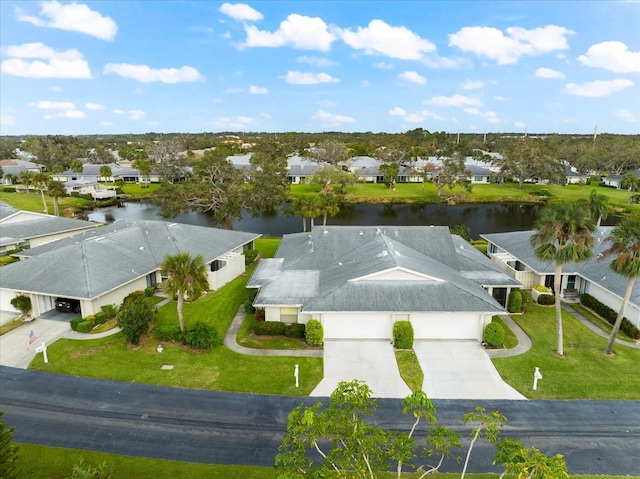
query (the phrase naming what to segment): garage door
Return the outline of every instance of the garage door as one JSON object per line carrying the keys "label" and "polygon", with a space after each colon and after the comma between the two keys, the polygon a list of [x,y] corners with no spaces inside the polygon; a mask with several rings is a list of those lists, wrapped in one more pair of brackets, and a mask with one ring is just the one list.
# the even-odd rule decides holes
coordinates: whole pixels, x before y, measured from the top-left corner
{"label": "garage door", "polygon": [[414,339],[468,339],[479,340],[482,329],[480,318],[476,315],[446,314],[448,315],[432,315],[419,317],[413,316],[411,321],[414,328]]}
{"label": "garage door", "polygon": [[325,315],[323,319],[324,335],[325,339],[384,339],[388,340],[392,338],[392,322],[390,314],[372,314],[367,313],[363,314],[333,315]]}

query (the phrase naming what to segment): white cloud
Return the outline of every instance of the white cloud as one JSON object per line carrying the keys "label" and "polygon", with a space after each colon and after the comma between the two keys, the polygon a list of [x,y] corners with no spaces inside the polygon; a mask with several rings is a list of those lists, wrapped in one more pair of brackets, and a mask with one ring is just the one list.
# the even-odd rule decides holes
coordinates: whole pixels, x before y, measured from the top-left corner
{"label": "white cloud", "polygon": [[305,50],[312,50],[329,51],[332,42],[337,38],[334,34],[330,32],[326,23],[319,17],[309,17],[296,14],[290,14],[287,19],[281,22],[278,30],[274,32],[263,31],[252,25],[245,26],[245,31],[248,36],[244,45],[250,47],[276,47],[289,46],[296,49]]}
{"label": "white cloud", "polygon": [[601,68],[618,73],[633,73],[640,72],[640,51],[636,52],[629,51],[627,46],[623,43],[618,41],[608,41],[591,46],[584,55],[579,55],[578,60],[585,65],[592,67]]}
{"label": "white cloud", "polygon": [[634,113],[627,109],[620,109],[615,112],[615,116],[624,120],[630,123],[637,123],[638,119]]}
{"label": "white cloud", "polygon": [[357,121],[352,117],[344,115],[339,115],[330,113],[320,109],[312,116],[312,120],[316,120],[323,125],[328,126],[339,126],[346,123],[354,123]]}
{"label": "white cloud", "polygon": [[250,93],[253,94],[266,94],[268,93],[268,89],[264,87],[259,87],[254,85],[250,85],[249,90]]}
{"label": "white cloud", "polygon": [[146,116],[145,112],[141,110],[130,110],[128,111],[129,117],[130,119],[136,121],[144,120]]}
{"label": "white cloud", "polygon": [[497,101],[506,101],[506,98],[502,96],[494,96],[493,99]]}
{"label": "white cloud", "polygon": [[187,66],[183,66],[177,69],[173,68],[153,69],[146,65],[118,64],[110,63],[104,66],[103,74],[113,73],[125,78],[129,78],[143,83],[160,82],[171,84],[182,82],[193,82],[205,79],[195,68]]}
{"label": "white cloud", "polygon": [[56,28],[69,31],[75,31],[102,39],[110,41],[114,39],[117,33],[118,29],[116,22],[109,17],[104,16],[100,13],[91,9],[86,5],[73,2],[64,5],[54,0],[52,1],[45,1],[41,3],[40,17],[32,16],[24,14],[23,10],[19,8],[16,11],[18,20],[30,23],[36,26],[45,27]]}
{"label": "white cloud", "polygon": [[561,79],[566,77],[567,76],[563,73],[549,68],[543,67],[539,68],[535,71],[535,76],[539,78],[559,78]]}
{"label": "white cloud", "polygon": [[417,111],[413,113],[408,113],[402,107],[396,107],[388,112],[390,116],[399,116],[405,121],[409,123],[418,123],[422,122],[427,118],[432,118],[438,120],[445,120],[446,118],[428,110],[423,110]]}
{"label": "white cloud", "polygon": [[243,130],[257,121],[253,118],[244,116],[238,116],[234,118],[226,117],[221,117],[214,119],[211,123],[214,127],[223,130]]}
{"label": "white cloud", "polygon": [[78,118],[85,118],[86,114],[83,112],[79,110],[69,110],[71,111],[66,111],[59,114],[58,116],[60,117],[77,119]]}
{"label": "white cloud", "polygon": [[102,110],[105,108],[104,105],[95,103],[86,103],[84,107],[90,110]]}
{"label": "white cloud", "polygon": [[124,114],[125,112],[124,110],[120,109],[116,109],[112,110],[112,113],[119,115]]}
{"label": "white cloud", "polygon": [[79,51],[74,49],[59,52],[40,42],[17,45],[12,45],[7,47],[5,52],[7,56],[12,57],[2,61],[0,68],[3,73],[14,76],[30,78],[64,78],[87,79],[92,78],[88,64]]}
{"label": "white cloud", "polygon": [[450,97],[442,96],[436,96],[431,98],[427,103],[436,105],[441,106],[453,106],[457,107],[474,106],[479,106],[483,104],[480,99],[473,98],[458,94],[454,94],[454,95]]}
{"label": "white cloud", "polygon": [[322,68],[329,67],[337,65],[337,63],[332,61],[325,58],[309,56],[304,55],[304,56],[299,57],[295,60],[300,63],[304,63],[316,66]]}
{"label": "white cloud", "polygon": [[483,118],[490,123],[497,123],[501,121],[497,116],[497,114],[493,111],[486,111],[484,112],[474,107],[463,108],[463,111],[470,114],[482,117]]}
{"label": "white cloud", "polygon": [[335,78],[328,74],[324,73],[298,72],[300,71],[288,71],[285,77],[283,77],[286,82],[290,84],[302,84],[309,85],[323,83],[336,83],[340,81],[339,79]]}
{"label": "white cloud", "polygon": [[402,108],[400,107],[396,107],[389,111],[389,115],[394,116],[399,116],[403,117],[407,115],[406,111]]}
{"label": "white cloud", "polygon": [[467,79],[460,87],[464,90],[469,90],[480,89],[484,87],[484,82],[480,81],[481,80],[475,81],[471,81],[473,80]]}
{"label": "white cloud", "polygon": [[412,83],[423,85],[427,85],[427,79],[414,71],[406,71],[398,75],[398,79],[399,78]]}
{"label": "white cloud", "polygon": [[261,115],[260,116],[264,118],[269,120],[272,119],[272,115],[271,115],[267,113],[263,112],[259,114]]}
{"label": "white cloud", "polygon": [[608,96],[612,94],[634,85],[633,81],[626,79],[601,80],[585,83],[581,85],[570,83],[566,85],[566,91],[570,94],[588,97],[599,97]]}
{"label": "white cloud", "polygon": [[522,55],[539,55],[557,50],[569,49],[566,36],[575,32],[553,24],[529,30],[519,27],[511,27],[506,29],[506,36],[502,31],[492,27],[464,27],[454,34],[449,35],[449,45],[457,47],[466,52],[471,52],[480,57],[485,57],[495,60],[500,64],[515,64]]}
{"label": "white cloud", "polygon": [[425,53],[435,52],[436,48],[434,44],[418,35],[404,26],[394,27],[378,19],[374,19],[364,28],[360,27],[354,32],[348,29],[342,31],[342,40],[348,45],[357,50],[363,50],[370,55],[378,54],[392,58],[408,60],[417,60],[422,58]]}
{"label": "white cloud", "polygon": [[520,129],[526,129],[527,127],[527,125],[523,122],[519,121],[515,121],[517,122],[514,122],[514,126],[515,126]]}
{"label": "white cloud", "polygon": [[102,126],[109,127],[114,126],[114,123],[112,122],[106,121],[102,121],[101,124]]}
{"label": "white cloud", "polygon": [[234,4],[229,3],[225,3],[220,7],[219,11],[224,14],[236,20],[243,21],[260,21],[263,17],[262,13],[254,9],[250,5],[240,3]]}
{"label": "white cloud", "polygon": [[39,109],[50,110],[66,110],[70,111],[72,110],[76,110],[76,106],[71,102],[63,102],[44,100],[35,102],[31,102],[30,105],[35,107]]}
{"label": "white cloud", "polygon": [[235,94],[236,93],[241,93],[245,90],[242,88],[236,88],[233,87],[225,89],[225,93]]}

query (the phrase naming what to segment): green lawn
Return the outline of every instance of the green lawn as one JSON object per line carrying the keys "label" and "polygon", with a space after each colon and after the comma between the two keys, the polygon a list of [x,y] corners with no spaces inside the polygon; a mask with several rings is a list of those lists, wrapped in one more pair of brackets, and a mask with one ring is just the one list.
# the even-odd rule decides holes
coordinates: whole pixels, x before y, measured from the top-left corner
{"label": "green lawn", "polygon": [[413,351],[405,350],[396,350],[395,354],[400,374],[402,378],[412,391],[418,391],[422,390],[424,378],[424,375],[419,363]]}
{"label": "green lawn", "polygon": [[[23,443],[18,445],[18,465],[21,475],[30,479],[63,479],[69,477],[74,466],[82,460],[84,465],[96,466],[105,461],[112,467],[113,479],[166,479],[175,478],[186,479],[219,478],[273,479],[278,477],[277,471],[272,467],[202,464],[110,454],[90,451],[33,445]],[[604,475],[592,476],[582,475],[571,475],[575,479],[617,479],[623,477]],[[468,479],[497,479],[499,474],[467,474]],[[459,479],[459,474],[443,474],[437,473],[437,477],[443,479]],[[417,473],[405,473],[402,477],[413,479],[420,477]],[[397,474],[389,473],[383,479],[397,478]],[[623,476],[627,479],[637,479],[638,476]],[[513,479],[516,477],[508,474],[505,478]]]}
{"label": "green lawn", "polygon": [[[17,209],[42,213],[44,209],[40,193],[8,193],[0,189],[0,200],[8,204]],[[72,216],[72,210],[75,208],[80,208],[87,205],[91,205],[92,202],[81,198],[71,197],[59,198],[59,208],[61,216]],[[45,195],[50,215],[54,215],[54,211],[53,198]]]}
{"label": "green lawn", "polygon": [[[513,318],[533,340],[533,348],[526,353],[514,357],[493,359],[493,362],[503,378],[525,396],[531,399],[583,399],[640,400],[640,376],[636,373],[640,358],[640,350],[627,346],[615,345],[615,356],[609,357],[604,354],[606,339],[598,336],[568,313],[563,312],[564,343],[565,357],[558,357],[554,352],[556,348],[556,334],[555,311],[553,307],[544,307],[534,304],[530,299],[526,294],[525,315],[514,315]],[[544,378],[538,382],[538,388],[535,392],[532,388],[534,367],[539,367]]]}

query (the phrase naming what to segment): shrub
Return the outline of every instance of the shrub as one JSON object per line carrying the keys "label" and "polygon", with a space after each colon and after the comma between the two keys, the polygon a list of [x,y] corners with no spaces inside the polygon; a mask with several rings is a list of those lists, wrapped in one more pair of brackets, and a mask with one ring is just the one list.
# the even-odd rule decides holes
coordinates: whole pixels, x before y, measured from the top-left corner
{"label": "shrub", "polygon": [[32,309],[32,305],[31,300],[28,296],[24,295],[18,295],[11,299],[10,302],[11,306],[12,306],[26,316]]}
{"label": "shrub", "polygon": [[394,347],[398,349],[411,349],[413,345],[414,337],[414,331],[412,325],[409,321],[396,321],[393,326],[393,333]]}
{"label": "shrub", "polygon": [[96,324],[95,317],[95,315],[89,315],[84,318],[85,321],[89,321],[90,322],[94,325]]}
{"label": "shrub", "polygon": [[502,345],[504,342],[505,334],[503,326],[499,323],[495,322],[490,322],[485,328],[483,336],[483,341],[492,347],[496,347]]}
{"label": "shrub", "polygon": [[214,327],[198,321],[194,326],[187,331],[184,338],[186,344],[195,349],[204,349],[208,350],[217,345],[220,344],[220,340],[218,332]]}
{"label": "shrub", "polygon": [[305,338],[305,324],[299,323],[286,324],[284,334],[286,337],[295,338]]}
{"label": "shrub", "polygon": [[105,318],[107,321],[116,317],[117,315],[117,309],[115,305],[105,305],[101,306],[101,312],[105,313]]}
{"label": "shrub", "polygon": [[248,299],[244,302],[244,309],[245,313],[250,314],[251,314],[255,313],[256,309],[254,307],[252,303],[252,300]]}
{"label": "shrub", "polygon": [[72,330],[74,331],[78,331],[78,324],[84,321],[85,320],[81,317],[78,317],[71,319],[70,324]]}
{"label": "shrub", "polygon": [[142,297],[146,297],[144,291],[140,290],[136,291],[134,291],[126,296],[123,300],[122,304],[123,306],[129,303],[130,302]]}
{"label": "shrub", "polygon": [[156,289],[155,287],[151,286],[150,286],[146,288],[145,287],[144,294],[146,297],[150,297],[154,296]]}
{"label": "shrub", "polygon": [[179,342],[183,341],[183,334],[179,326],[162,326],[155,328],[154,332],[156,338],[162,341],[173,342]]}
{"label": "shrub", "polygon": [[119,311],[117,318],[117,324],[122,330],[128,342],[134,345],[138,345],[142,336],[149,330],[150,326],[155,318],[157,311],[154,306],[150,305],[146,300],[142,291],[139,292],[143,295],[123,303]]}
{"label": "shrub", "polygon": [[81,322],[77,323],[76,327],[76,331],[82,333],[86,333],[90,332],[93,328],[94,324],[90,321],[82,320]]}
{"label": "shrub", "polygon": [[507,308],[508,312],[512,313],[516,313],[521,311],[522,307],[522,293],[518,290],[512,290],[509,295],[508,300]]}
{"label": "shrub", "polygon": [[100,325],[98,324],[102,324],[106,322],[106,316],[104,312],[101,311],[95,314],[95,324]]}
{"label": "shrub", "polygon": [[[602,303],[591,295],[585,294],[581,294],[580,299],[580,303],[586,307],[594,311],[612,325],[614,324],[617,317],[617,312]],[[640,339],[640,330],[636,327],[625,317],[622,321],[619,329],[632,339]]]}
{"label": "shrub", "polygon": [[257,335],[284,335],[286,325],[278,321],[261,321],[254,324],[253,332]]}
{"label": "shrub", "polygon": [[247,266],[251,264],[255,261],[259,254],[258,250],[253,249],[252,250],[248,250],[244,251],[245,263]]}
{"label": "shrub", "polygon": [[551,292],[551,290],[549,287],[542,285],[537,285],[532,288],[536,290],[536,291],[544,293]]}
{"label": "shrub", "polygon": [[549,294],[543,294],[538,297],[538,304],[543,305],[551,305],[555,304],[555,295]]}
{"label": "shrub", "polygon": [[9,187],[5,186],[3,189],[4,192],[7,193],[14,193],[16,192],[16,188],[14,187]]}
{"label": "shrub", "polygon": [[19,259],[11,256],[6,255],[8,256],[4,256],[0,257],[0,266],[2,266],[13,263],[19,261]]}
{"label": "shrub", "polygon": [[323,327],[320,321],[315,319],[310,319],[306,324],[305,337],[306,335],[306,342],[310,345],[321,345],[323,342]]}

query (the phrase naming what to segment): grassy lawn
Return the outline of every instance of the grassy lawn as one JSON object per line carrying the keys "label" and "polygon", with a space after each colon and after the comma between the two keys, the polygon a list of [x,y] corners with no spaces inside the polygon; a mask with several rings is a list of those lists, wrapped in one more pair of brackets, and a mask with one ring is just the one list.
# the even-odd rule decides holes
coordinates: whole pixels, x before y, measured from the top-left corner
{"label": "grassy lawn", "polygon": [[[608,334],[610,334],[613,328],[612,325],[589,309],[585,307],[580,304],[572,304],[571,307],[577,312],[583,315],[588,320]],[[619,330],[616,337],[622,340],[632,342],[635,341],[623,332]]]}
{"label": "grassy lawn", "polygon": [[[121,183],[117,185],[121,188],[121,189],[124,194],[128,195],[132,198],[138,199],[147,197],[151,196],[158,191],[161,185],[157,183],[150,183],[147,187],[143,188],[139,184],[133,183]],[[109,183],[104,183],[107,185],[112,185]]]}
{"label": "grassy lawn", "polygon": [[[0,200],[8,204],[17,209],[35,212],[44,212],[43,204],[40,194],[28,193],[8,193],[0,189]],[[91,205],[92,202],[81,198],[69,197],[59,198],[59,207],[61,216],[72,216],[73,210],[87,205]],[[53,198],[45,195],[50,215],[54,214]]]}
{"label": "grassy lawn", "polygon": [[419,363],[413,351],[405,350],[395,350],[395,354],[400,374],[402,378],[412,391],[421,391],[423,386],[424,375]]}
{"label": "grassy lawn", "polygon": [[[640,399],[640,375],[636,374],[637,366],[640,362],[640,350],[626,346],[616,345],[614,350],[616,354],[609,358],[603,353],[607,340],[595,334],[572,316],[563,311],[564,345],[565,358],[558,357],[554,352],[556,348],[556,335],[555,312],[554,307],[543,307],[535,304],[530,300],[525,302],[525,315],[512,317],[533,340],[533,348],[526,353],[514,357],[493,359],[493,362],[503,378],[525,396],[531,399],[587,399],[636,400]],[[539,367],[544,378],[538,382],[538,388],[535,392],[532,388],[534,367]]]}
{"label": "grassy lawn", "polygon": [[5,323],[0,326],[0,335],[2,335],[18,327],[24,323],[24,320],[20,317],[18,318],[13,320],[9,322]]}
{"label": "grassy lawn", "polygon": [[[277,471],[271,467],[202,464],[128,456],[62,448],[23,444],[19,444],[18,471],[25,477],[32,479],[63,479],[69,477],[74,466],[82,459],[84,465],[96,466],[105,461],[112,467],[113,479],[165,479],[173,478],[190,479],[215,478],[274,479],[278,477]],[[622,476],[597,475],[599,476],[571,475],[576,479],[616,479]],[[498,479],[498,474],[467,474],[468,479]],[[443,479],[459,478],[459,474],[443,474],[437,473],[437,477]],[[419,473],[404,473],[402,477],[418,479]],[[390,473],[382,477],[386,479],[396,478],[398,474]],[[634,476],[623,476],[627,479],[634,479]],[[513,478],[516,476],[508,475],[504,478]]]}
{"label": "grassy lawn", "polygon": [[238,332],[237,338],[237,342],[243,346],[248,348],[263,349],[279,349],[284,350],[289,349],[294,350],[307,348],[306,344],[302,339],[290,338],[283,336],[260,336],[252,333],[253,327],[256,321],[254,315],[246,315],[242,325]]}

